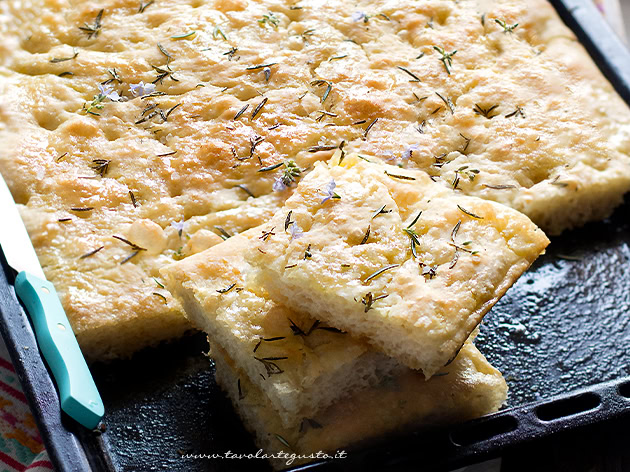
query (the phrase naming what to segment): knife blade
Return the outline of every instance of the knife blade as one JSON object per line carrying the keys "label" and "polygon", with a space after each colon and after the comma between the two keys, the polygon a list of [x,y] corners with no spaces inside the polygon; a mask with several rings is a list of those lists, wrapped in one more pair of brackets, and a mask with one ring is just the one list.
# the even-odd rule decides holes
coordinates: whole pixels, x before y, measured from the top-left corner
{"label": "knife blade", "polygon": [[2,216],[2,224],[0,228],[0,245],[10,267],[18,273],[15,279],[15,289],[18,296],[23,303],[30,317],[40,349],[52,373],[59,390],[61,409],[86,428],[95,429],[104,414],[104,406],[97,388],[79,346],[53,284],[47,281],[17,207],[5,181],[0,174],[0,212]]}

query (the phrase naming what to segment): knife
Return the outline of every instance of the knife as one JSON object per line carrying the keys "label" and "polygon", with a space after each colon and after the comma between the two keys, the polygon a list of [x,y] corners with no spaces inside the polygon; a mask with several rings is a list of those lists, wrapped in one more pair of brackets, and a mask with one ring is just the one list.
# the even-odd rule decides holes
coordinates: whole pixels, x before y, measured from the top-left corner
{"label": "knife", "polygon": [[30,317],[40,349],[52,372],[59,391],[61,408],[66,413],[82,425],[91,429],[96,428],[104,414],[104,406],[89,369],[83,356],[53,284],[47,281],[17,207],[4,180],[0,174],[0,212],[2,216],[2,224],[0,228],[0,244],[9,266],[17,272],[15,280],[15,291],[23,303]]}

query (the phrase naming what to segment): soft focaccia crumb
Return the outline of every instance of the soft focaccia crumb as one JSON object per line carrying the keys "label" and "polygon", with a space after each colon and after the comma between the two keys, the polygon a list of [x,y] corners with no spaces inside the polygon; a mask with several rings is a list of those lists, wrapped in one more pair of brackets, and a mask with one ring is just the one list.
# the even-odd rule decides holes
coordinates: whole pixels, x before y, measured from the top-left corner
{"label": "soft focaccia crumb", "polygon": [[[323,451],[330,453],[343,449],[376,440],[393,433],[460,422],[497,411],[505,401],[507,394],[507,386],[502,376],[471,343],[467,342],[455,360],[440,371],[440,375],[428,381],[417,371],[406,369],[370,388],[352,392],[350,397],[336,402],[324,411],[310,418],[305,418],[301,424],[290,428],[285,427],[264,393],[255,385],[248,381],[248,377],[221,348],[212,348],[211,355],[215,361],[217,382],[228,395],[246,427],[255,436],[257,445],[266,453],[284,452],[308,455]],[[286,462],[277,460],[272,462],[275,467],[282,468],[287,466]],[[296,464],[309,461],[300,459]]]}
{"label": "soft focaccia crumb", "polygon": [[549,240],[527,217],[503,205],[457,194],[432,181],[425,173],[368,163],[355,156],[345,158],[340,165],[317,164],[311,173],[302,180],[293,195],[265,227],[273,233],[245,254],[259,270],[258,279],[278,302],[322,319],[357,336],[363,336],[385,353],[430,377],[453,358],[484,315],[547,246]]}
{"label": "soft focaccia crumb", "polygon": [[263,288],[254,283],[253,276],[254,269],[244,258],[244,254],[255,246],[261,236],[261,229],[251,229],[207,250],[165,268],[161,271],[166,286],[182,304],[190,321],[198,328],[208,333],[211,346],[219,346],[226,351],[253,384],[262,391],[287,427],[298,425],[304,418],[313,416],[336,400],[377,383],[403,367],[398,362],[374,350],[365,341],[360,341],[325,324],[310,316],[290,310],[275,303]]}
{"label": "soft focaccia crumb", "polygon": [[[47,278],[54,283],[84,352],[91,360],[129,355],[141,347],[177,336],[188,329],[181,307],[152,281],[162,266],[213,245],[212,235],[232,235],[265,222],[284,202],[291,191],[277,182],[287,169],[283,163],[293,160],[305,175],[315,161],[330,159],[331,149],[345,142],[345,149],[372,159],[426,171],[445,187],[510,205],[553,234],[608,215],[630,187],[630,111],[545,0],[453,0],[328,2],[323,0],[198,0],[70,2],[66,0],[23,0],[0,3],[0,169],[20,205]],[[154,85],[156,94],[140,97],[130,91],[140,83]],[[139,241],[132,238],[138,220],[149,220],[164,232],[145,224]],[[127,259],[135,251],[112,235],[119,235],[146,249]],[[100,85],[123,99],[100,98]],[[508,33],[495,20],[518,26]],[[182,233],[170,225],[185,222]]]}

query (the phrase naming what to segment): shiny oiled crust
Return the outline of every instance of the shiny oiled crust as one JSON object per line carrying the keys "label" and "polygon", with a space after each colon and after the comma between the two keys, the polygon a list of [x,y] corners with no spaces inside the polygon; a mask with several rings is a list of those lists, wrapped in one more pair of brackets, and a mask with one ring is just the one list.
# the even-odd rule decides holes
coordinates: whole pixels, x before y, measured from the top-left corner
{"label": "shiny oiled crust", "polygon": [[259,270],[257,279],[279,303],[296,310],[304,311],[354,335],[364,337],[378,349],[430,377],[451,360],[490,308],[541,253],[550,241],[525,215],[503,205],[473,197],[458,195],[431,180],[425,173],[369,163],[355,156],[346,156],[342,162],[333,160],[330,165],[319,163],[300,183],[295,192],[264,229],[274,233],[256,243],[257,250],[247,251],[246,256]]}
{"label": "shiny oiled crust", "polygon": [[[265,172],[257,171],[293,158],[305,174],[313,162],[331,157],[328,149],[345,141],[345,151],[425,171],[452,191],[499,201],[523,212],[552,234],[607,215],[630,186],[628,110],[546,1],[483,1],[461,0],[326,2],[319,0],[288,1],[202,0],[70,2],[66,0],[24,0],[0,3],[0,169],[18,202],[48,278],[56,285],[83,350],[92,360],[127,355],[139,348],[183,333],[188,327],[178,303],[152,279],[164,265],[217,243],[222,230],[230,235],[261,224],[279,208],[292,190],[274,192],[271,187],[285,166]],[[120,103],[105,99],[97,116],[85,112],[104,83],[124,98]],[[133,98],[129,85],[154,82],[159,96]],[[117,235],[144,249],[121,265],[137,249],[112,236]],[[186,221],[182,233],[171,222]],[[450,55],[450,64],[435,47]]]}
{"label": "shiny oiled crust", "polygon": [[[392,433],[460,422],[497,411],[506,400],[507,386],[502,376],[484,357],[469,340],[463,347],[456,359],[437,376],[426,382],[420,373],[408,369],[374,387],[354,392],[349,398],[341,400],[314,417],[305,419],[299,426],[288,428],[283,425],[266,397],[248,379],[221,348],[210,350],[216,366],[216,380],[229,397],[248,430],[255,435],[257,445],[267,453],[284,452],[308,455],[323,451],[330,453],[375,440]],[[282,461],[271,461],[276,468],[286,468],[286,463]],[[295,463],[309,462],[303,459]]]}

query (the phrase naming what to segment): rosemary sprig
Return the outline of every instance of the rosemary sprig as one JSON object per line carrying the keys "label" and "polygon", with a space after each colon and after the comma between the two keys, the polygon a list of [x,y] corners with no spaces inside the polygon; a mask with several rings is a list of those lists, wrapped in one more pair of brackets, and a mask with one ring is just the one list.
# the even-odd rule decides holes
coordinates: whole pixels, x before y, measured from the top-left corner
{"label": "rosemary sprig", "polygon": [[196,31],[190,31],[190,32],[177,35],[171,36],[171,39],[175,40],[186,39],[191,37],[195,35],[196,33]]}
{"label": "rosemary sprig", "polygon": [[110,160],[102,159],[96,159],[92,160],[93,165],[91,167],[96,173],[100,175],[100,177],[104,177],[107,172],[109,168]]}
{"label": "rosemary sprig", "polygon": [[364,283],[366,283],[382,274],[387,271],[395,268],[400,266],[400,264],[392,264],[384,267],[378,270],[367,277],[364,281]]}
{"label": "rosemary sprig", "polygon": [[69,57],[55,58],[51,59],[50,62],[51,63],[59,63],[72,60],[76,58],[80,52],[75,49],[73,50],[74,54],[73,55]]}
{"label": "rosemary sprig", "polygon": [[435,92],[438,96],[447,106],[452,114],[454,114],[454,105],[450,98],[446,98],[439,93],[437,92]]}
{"label": "rosemary sprig", "polygon": [[102,17],[105,9],[101,9],[98,13],[96,17],[93,25],[90,25],[84,22],[84,26],[80,26],[79,29],[87,34],[88,41],[93,37],[97,37],[102,27]]}
{"label": "rosemary sprig", "polygon": [[311,83],[312,86],[318,86],[320,87],[325,85],[326,89],[320,100],[321,103],[324,103],[328,97],[332,89],[332,84],[328,81],[320,79],[313,81]]}
{"label": "rosemary sprig", "polygon": [[232,283],[232,284],[227,287],[227,288],[216,290],[217,293],[223,294],[227,293],[233,289],[236,285],[236,283]]}
{"label": "rosemary sprig", "polygon": [[260,358],[254,355],[254,359],[262,363],[265,368],[267,375],[269,376],[285,372],[276,364],[276,361],[289,359],[285,356],[278,357],[278,356],[274,357],[270,357]]}
{"label": "rosemary sprig", "polygon": [[483,219],[483,217],[477,215],[467,210],[458,204],[457,206],[462,212],[471,217],[477,219]]}
{"label": "rosemary sprig", "polygon": [[79,257],[79,259],[84,259],[92,256],[96,254],[103,249],[104,249],[104,246],[101,246]]}
{"label": "rosemary sprig", "polygon": [[518,22],[512,25],[508,25],[504,20],[499,19],[495,19],[495,22],[500,25],[503,29],[504,31],[502,32],[507,33],[513,33],[514,29],[518,26]]}
{"label": "rosemary sprig", "polygon": [[408,69],[404,67],[400,66],[397,66],[397,68],[404,72],[411,77],[414,79],[409,82],[421,82],[420,78]]}
{"label": "rosemary sprig", "polygon": [[238,120],[242,115],[243,117],[243,113],[245,113],[249,107],[249,103],[246,103],[244,107],[240,109],[232,119],[234,121]]}
{"label": "rosemary sprig", "polygon": [[420,244],[417,232],[412,228],[417,222],[423,211],[420,211],[410,224],[402,230],[409,236],[410,240],[410,247],[413,257],[417,259],[416,247]]}
{"label": "rosemary sprig", "polygon": [[365,131],[363,137],[365,139],[366,139],[369,132],[376,123],[378,122],[379,118],[375,118],[368,126]]}
{"label": "rosemary sprig", "polygon": [[388,297],[390,295],[388,294],[383,294],[379,296],[374,297],[372,293],[370,292],[369,292],[361,298],[361,303],[365,305],[365,307],[364,312],[367,313],[372,307],[373,303],[377,301]]}
{"label": "rosemary sprig", "polygon": [[509,118],[514,117],[519,115],[523,118],[525,118],[525,115],[521,107],[519,106],[517,106],[515,110],[515,111],[505,115],[505,118]]}
{"label": "rosemary sprig", "polygon": [[261,19],[258,20],[258,23],[262,26],[269,25],[277,29],[278,25],[279,25],[280,21],[272,12],[268,12],[268,13],[263,15]]}
{"label": "rosemary sprig", "polygon": [[385,174],[390,177],[399,179],[404,180],[416,180],[416,178],[409,176],[402,175],[392,174],[387,171],[384,171]]}
{"label": "rosemary sprig", "polygon": [[500,105],[496,104],[488,108],[484,108],[479,105],[480,104],[475,104],[475,108],[474,106],[473,110],[475,113],[488,119],[491,119],[498,115],[492,115],[492,112]]}
{"label": "rosemary sprig", "polygon": [[452,62],[452,58],[457,52],[457,50],[451,51],[453,52],[448,53],[441,47],[433,45],[433,49],[443,56],[439,59],[443,64],[448,75],[452,74],[451,73]]}
{"label": "rosemary sprig", "polygon": [[145,3],[141,1],[140,4],[138,12],[141,13],[143,13],[146,9],[147,8],[154,3],[154,0],[149,0],[149,1]]}
{"label": "rosemary sprig", "polygon": [[253,121],[260,112],[265,105],[267,103],[268,99],[269,98],[265,97],[263,99],[256,107],[253,111],[251,117],[251,118]]}
{"label": "rosemary sprig", "polygon": [[368,225],[368,227],[364,236],[361,242],[360,241],[360,245],[366,244],[369,238],[371,230],[371,225]]}

